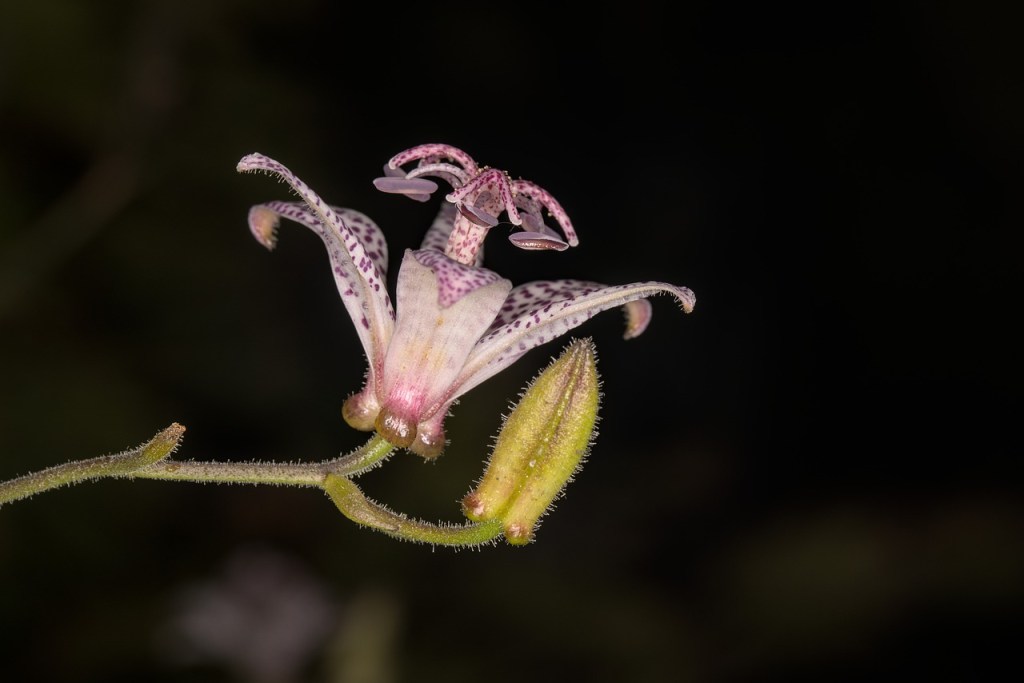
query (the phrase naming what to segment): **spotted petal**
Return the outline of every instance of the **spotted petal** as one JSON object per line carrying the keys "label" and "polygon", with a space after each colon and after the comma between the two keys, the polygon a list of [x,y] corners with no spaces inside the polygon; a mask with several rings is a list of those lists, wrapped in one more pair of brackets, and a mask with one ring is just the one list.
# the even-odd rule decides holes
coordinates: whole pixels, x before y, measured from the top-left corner
{"label": "spotted petal", "polygon": [[508,325],[529,311],[540,308],[552,302],[565,300],[575,296],[583,296],[604,289],[606,285],[594,282],[568,279],[563,280],[535,281],[517,286],[512,289],[486,335]]}
{"label": "spotted petal", "polygon": [[[431,269],[436,280],[436,287],[438,291],[438,304],[443,308],[448,308],[476,290],[502,279],[498,274],[487,269],[469,266],[453,260],[441,253],[434,250],[420,250],[412,253],[418,263]],[[502,303],[498,302],[495,314]],[[493,314],[488,322],[495,318]],[[510,283],[505,295],[511,287]]]}
{"label": "spotted petal", "polygon": [[241,159],[237,167],[238,172],[266,172],[286,182],[305,202],[311,215],[290,209],[291,203],[254,206],[250,212],[249,221],[254,234],[272,234],[271,226],[283,216],[301,223],[318,233],[327,248],[338,290],[343,302],[353,321],[369,361],[368,386],[374,385],[383,366],[384,354],[392,334],[394,323],[394,314],[383,273],[376,263],[386,257],[386,247],[379,232],[369,219],[360,223],[359,234],[373,238],[373,246],[365,245],[339,213],[326,204],[317,194],[282,164],[261,154],[250,154]]}
{"label": "spotted petal", "polygon": [[511,283],[491,271],[474,268],[452,261],[435,250],[407,251],[398,277],[397,292],[399,307],[395,331],[384,364],[381,411],[377,419],[377,430],[391,442],[404,447],[410,447],[415,439],[421,440],[417,447],[436,455],[443,446],[442,423],[452,385],[480,337],[494,318],[511,287]]}
{"label": "spotted petal", "polygon": [[[515,287],[510,293],[495,320],[487,331],[488,334],[506,326],[533,310],[544,307],[553,302],[563,301],[572,297],[581,297],[607,288],[607,285],[588,281],[565,279],[564,280],[536,281]],[[636,299],[623,305],[627,325],[623,338],[630,339],[640,335],[646,328],[651,318],[651,303],[646,299]]]}
{"label": "spotted petal", "polygon": [[[514,289],[507,298],[513,300],[513,306],[500,314],[504,323],[500,327],[495,325],[476,345],[456,383],[455,398],[509,366],[529,350],[561,336],[602,311],[618,306],[628,305],[654,295],[668,293],[676,298],[685,312],[691,312],[696,299],[690,289],[660,282],[645,282],[595,289],[595,283],[576,281],[554,281],[523,285]],[[645,306],[627,308],[627,314],[644,316]],[[646,319],[638,322],[641,327],[646,327]],[[508,314],[512,311],[519,311],[514,318]],[[636,336],[637,332],[631,334],[627,328],[627,336]]]}
{"label": "spotted petal", "polygon": [[[359,240],[378,271],[382,280],[386,279],[388,260],[388,248],[383,233],[374,221],[361,212],[341,207],[330,206],[349,229]],[[250,226],[258,240],[269,249],[273,249],[277,241],[272,235],[269,244],[261,237],[265,229],[263,221],[259,217],[261,209],[267,209],[279,216],[301,224],[320,234],[321,226],[318,218],[304,203],[298,202],[273,201],[252,207],[250,211]]]}

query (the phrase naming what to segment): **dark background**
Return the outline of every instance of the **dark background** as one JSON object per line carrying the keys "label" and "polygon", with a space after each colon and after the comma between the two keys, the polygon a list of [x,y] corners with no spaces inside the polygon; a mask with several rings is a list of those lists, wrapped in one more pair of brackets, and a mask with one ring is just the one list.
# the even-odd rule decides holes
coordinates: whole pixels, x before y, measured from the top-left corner
{"label": "dark background", "polygon": [[[347,522],[322,495],[308,490],[108,481],[53,492],[0,509],[0,656],[3,680],[144,681],[645,681],[996,680],[1000,663],[1018,668],[1024,598],[1024,506],[1019,491],[1020,340],[1016,337],[1024,104],[1017,43],[1022,16],[944,3],[684,4],[596,3],[576,12],[526,5],[287,2],[45,2],[4,4],[0,20],[0,478],[133,446],[175,420],[189,427],[179,458],[318,460],[362,443],[339,418],[340,404],[361,382],[365,363],[316,236],[287,224],[272,256],[251,239],[244,221],[249,204],[289,196],[283,185],[233,171],[241,155],[258,150],[287,164],[331,202],[362,209],[381,223],[396,258],[420,240],[436,208],[376,193],[370,182],[390,155],[421,142],[446,142],[552,190],[575,220],[582,245],[567,254],[528,254],[492,237],[487,264],[514,281],[572,276],[615,284],[652,279],[688,285],[699,299],[690,317],[662,297],[643,337],[621,341],[621,315],[607,312],[576,331],[597,340],[605,396],[599,438],[586,467],[529,547],[457,552],[395,542]],[[480,472],[502,410],[559,346],[549,344],[469,394],[447,422],[452,444],[436,466],[402,454],[361,481],[370,495],[416,517],[459,520],[457,502]]]}

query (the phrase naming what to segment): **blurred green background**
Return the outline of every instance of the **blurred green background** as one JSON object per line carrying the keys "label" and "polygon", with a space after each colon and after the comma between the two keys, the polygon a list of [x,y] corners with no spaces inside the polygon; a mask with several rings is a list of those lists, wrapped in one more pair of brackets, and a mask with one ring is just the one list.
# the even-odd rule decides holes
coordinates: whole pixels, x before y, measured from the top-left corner
{"label": "blurred green background", "polygon": [[[289,196],[284,185],[233,171],[240,156],[257,150],[283,161],[331,202],[365,211],[385,229],[393,258],[418,243],[437,208],[377,193],[370,183],[390,155],[422,142],[446,142],[552,190],[573,218],[582,246],[564,254],[518,252],[497,236],[488,244],[488,265],[514,281],[574,276],[614,284],[653,279],[688,285],[699,299],[691,317],[659,298],[648,333],[624,343],[619,314],[600,315],[576,332],[596,339],[605,393],[599,439],[587,465],[529,547],[455,552],[399,543],[347,523],[323,495],[306,490],[109,481],[53,492],[0,509],[0,677],[5,681],[648,681],[993,680],[1003,662],[1018,668],[1024,598],[1024,506],[1020,494],[1020,342],[1014,335],[1024,111],[1016,43],[1021,19],[965,5],[908,3],[850,4],[593,3],[577,11],[538,5],[331,3],[313,0],[105,3],[43,0],[0,8],[0,479],[137,445],[174,420],[189,427],[179,458],[317,460],[363,442],[339,417],[341,402],[362,382],[365,361],[315,235],[285,224],[278,250],[269,255],[248,234],[244,217],[250,204]],[[455,520],[509,401],[559,347],[550,344],[470,393],[448,421],[451,447],[433,466],[403,455],[361,480],[370,495],[416,517]]]}

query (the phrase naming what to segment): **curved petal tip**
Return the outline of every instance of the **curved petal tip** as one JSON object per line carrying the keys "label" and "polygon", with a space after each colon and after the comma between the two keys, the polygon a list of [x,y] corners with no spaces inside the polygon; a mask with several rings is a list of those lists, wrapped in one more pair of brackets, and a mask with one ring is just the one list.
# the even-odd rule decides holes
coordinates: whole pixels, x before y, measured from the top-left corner
{"label": "curved petal tip", "polygon": [[269,250],[273,250],[276,245],[276,235],[280,220],[278,214],[272,210],[262,205],[257,205],[250,208],[248,216],[248,222],[251,233],[260,244]]}
{"label": "curved petal tip", "polygon": [[626,327],[623,337],[625,340],[636,338],[645,331],[651,320],[652,316],[652,307],[651,302],[647,299],[641,299],[626,303],[623,307],[626,318]]}

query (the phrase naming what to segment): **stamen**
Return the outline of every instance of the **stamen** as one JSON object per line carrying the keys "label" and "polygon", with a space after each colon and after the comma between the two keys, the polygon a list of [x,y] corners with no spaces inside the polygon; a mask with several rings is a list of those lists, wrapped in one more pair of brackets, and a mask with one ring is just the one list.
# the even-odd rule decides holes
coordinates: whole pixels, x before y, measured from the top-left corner
{"label": "stamen", "polygon": [[476,175],[478,171],[477,163],[467,153],[450,145],[430,143],[413,147],[394,156],[388,163],[390,168],[395,169],[411,161],[419,160],[434,156],[451,159],[461,165],[469,175]]}
{"label": "stamen", "polygon": [[[465,184],[469,177],[464,170],[459,167],[452,164],[442,163],[432,163],[419,166],[408,173],[406,177],[411,179],[429,175],[440,177],[447,181],[455,188],[459,187]],[[452,182],[452,175],[457,182]]]}
{"label": "stamen", "polygon": [[455,216],[453,227],[443,252],[448,258],[465,265],[475,265],[480,259],[480,253],[485,239],[489,231],[488,227],[480,226],[461,214]]}
{"label": "stamen", "polygon": [[514,201],[520,213],[527,212],[538,215],[539,216],[542,211],[541,205],[531,197],[525,194],[519,193],[514,196]]}
{"label": "stamen", "polygon": [[499,223],[498,219],[486,212],[478,210],[472,205],[462,202],[456,204],[460,213],[469,220],[480,227],[489,228],[496,226]]}
{"label": "stamen", "polygon": [[550,250],[563,251],[568,249],[569,245],[558,237],[554,237],[538,232],[523,231],[521,232],[515,232],[509,235],[509,241],[517,247],[526,250]]}
{"label": "stamen", "polygon": [[577,246],[579,242],[577,235],[567,214],[555,198],[548,192],[534,183],[520,179],[511,182],[511,190],[518,195],[525,195],[537,200],[548,210],[558,223],[566,237],[570,246]]}
{"label": "stamen", "polygon": [[388,193],[405,195],[418,201],[425,201],[439,188],[436,182],[423,178],[387,177],[379,177],[372,181],[377,190]]}
{"label": "stamen", "polygon": [[531,212],[523,211],[519,211],[523,221],[522,226],[525,230],[535,232],[541,233],[550,237],[554,237],[562,241],[560,235],[544,223],[540,215]]}
{"label": "stamen", "polygon": [[483,188],[489,189],[493,186],[497,188],[500,202],[505,208],[511,223],[518,226],[522,221],[513,200],[513,194],[509,179],[506,173],[497,169],[489,169],[472,178],[462,187],[447,195],[446,199],[450,202],[457,203],[471,193]]}

